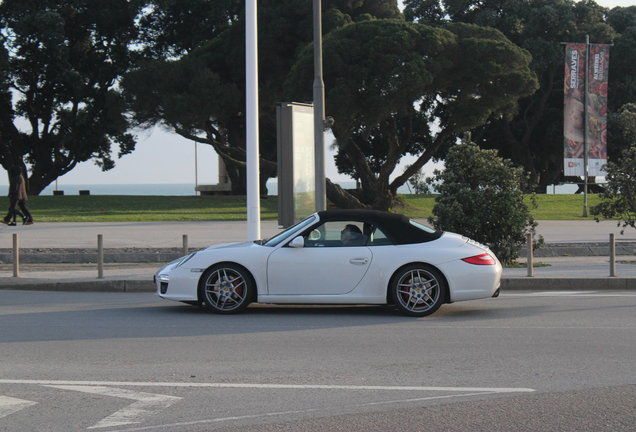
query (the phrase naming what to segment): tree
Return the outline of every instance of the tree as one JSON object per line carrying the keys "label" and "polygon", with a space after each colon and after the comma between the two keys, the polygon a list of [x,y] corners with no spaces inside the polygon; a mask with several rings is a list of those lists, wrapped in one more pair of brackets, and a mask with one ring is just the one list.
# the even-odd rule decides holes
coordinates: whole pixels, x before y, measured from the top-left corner
{"label": "tree", "polygon": [[128,133],[129,123],[125,115],[126,107],[116,86],[117,80],[131,64],[130,44],[137,36],[135,19],[141,7],[141,2],[124,0],[57,0],[45,1],[23,0],[4,0],[0,5],[1,44],[0,67],[0,163],[7,170],[14,165],[22,166],[24,173],[29,164],[28,189],[29,194],[37,195],[56,178],[72,170],[78,163],[92,159],[105,171],[115,166],[111,156],[111,145],[119,145],[119,157],[132,151],[135,145],[135,138]]}
{"label": "tree", "polygon": [[[137,68],[126,76],[122,84],[132,108],[135,124],[148,128],[159,125],[190,140],[212,146],[226,166],[234,194],[245,194],[245,63],[244,14],[233,15],[231,6],[234,2],[225,0],[219,3],[228,7],[214,8],[202,13],[207,21],[216,23],[213,31],[196,43],[188,43],[191,32],[187,26],[174,25],[175,31],[164,34],[164,16],[169,16],[174,7],[181,10],[180,1],[154,1],[156,17],[151,17],[156,34],[146,42],[150,47],[146,51],[153,60],[138,64]],[[259,61],[260,157],[261,193],[266,194],[266,180],[277,175],[276,132],[276,104],[283,101],[283,84],[300,51],[313,40],[312,19],[312,3],[308,0],[264,0],[259,2]],[[334,29],[359,19],[384,18],[401,16],[394,0],[370,0],[353,2],[349,0],[323,0],[323,31],[325,35]],[[199,5],[188,13],[204,9],[209,0],[189,0],[189,4]],[[186,22],[197,22],[200,16],[186,16]],[[170,41],[159,45],[152,40]],[[302,100],[313,100],[311,96]],[[307,87],[311,91],[311,81]]]}
{"label": "tree", "polygon": [[[617,33],[605,21],[606,10],[592,1],[552,0],[440,0],[406,0],[405,5],[405,14],[408,19],[444,27],[452,22],[463,22],[496,28],[514,43],[531,53],[533,60],[530,67],[537,76],[540,84],[538,91],[520,100],[519,109],[513,116],[490,118],[488,122],[473,131],[473,140],[483,148],[498,149],[502,156],[510,159],[530,173],[529,186],[543,192],[558,179],[563,170],[563,85],[564,52],[561,42],[584,42],[587,33],[592,43],[613,43]],[[610,67],[611,74],[610,95],[610,113],[615,111],[623,104],[615,105],[614,90],[615,82],[623,80],[622,76],[632,76],[633,61],[624,61],[625,66],[631,72],[618,74],[622,68],[615,69],[614,60],[622,61],[612,48]],[[625,51],[636,52],[634,46],[625,45]],[[616,21],[626,22],[625,17],[617,15]]]}
{"label": "tree", "polygon": [[601,201],[598,205],[590,207],[590,212],[598,222],[601,217],[608,219],[620,218],[618,225],[623,227],[621,235],[626,227],[636,228],[636,138],[636,106],[631,104],[626,106],[621,115],[625,134],[629,134],[631,138],[631,146],[623,150],[622,155],[615,162],[609,161],[605,167],[607,173],[606,177],[607,185],[605,191],[600,195]]}
{"label": "tree", "polygon": [[[489,246],[503,264],[514,262],[519,256],[519,250],[526,242],[526,233],[535,234],[537,224],[524,200],[523,184],[525,175],[522,168],[514,167],[511,161],[502,159],[495,150],[482,150],[473,143],[464,143],[451,148],[446,158],[444,172],[436,170],[430,182],[440,195],[436,197],[432,215],[429,219],[436,229],[459,233]],[[539,237],[535,243],[537,248],[543,244],[543,238]]]}
{"label": "tree", "polygon": [[139,18],[140,36],[144,56],[148,58],[178,58],[192,51],[206,42],[219,36],[238,20],[244,2],[237,0],[151,0]]}
{"label": "tree", "polygon": [[608,88],[609,92],[608,99],[609,104],[608,121],[608,158],[613,161],[622,156],[623,150],[628,149],[635,144],[636,128],[628,126],[630,113],[636,112],[636,77],[633,72],[633,66],[636,62],[636,5],[627,8],[615,7],[607,14],[607,21],[618,34],[610,51],[610,80]]}
{"label": "tree", "polygon": [[[516,111],[516,99],[534,93],[537,83],[534,75],[529,69],[530,55],[505,38],[499,31],[467,24],[450,24],[443,29],[395,19],[365,21],[349,24],[330,32],[323,40],[323,58],[326,95],[326,114],[336,119],[332,129],[337,143],[340,172],[347,172],[361,182],[361,191],[356,197],[328,182],[327,197],[341,207],[368,207],[385,210],[391,207],[400,186],[404,184],[432,158],[443,144],[464,132],[481,125],[492,116],[500,118]],[[301,55],[286,83],[287,99],[308,100],[313,78],[313,55],[310,46]],[[391,176],[401,158],[407,154],[417,155],[417,160],[403,173],[391,181]]]}
{"label": "tree", "polygon": [[[414,174],[408,179],[409,191],[411,186],[412,186],[415,194],[427,194],[431,192],[425,178],[423,171],[419,171]],[[410,165],[405,168],[409,169]]]}

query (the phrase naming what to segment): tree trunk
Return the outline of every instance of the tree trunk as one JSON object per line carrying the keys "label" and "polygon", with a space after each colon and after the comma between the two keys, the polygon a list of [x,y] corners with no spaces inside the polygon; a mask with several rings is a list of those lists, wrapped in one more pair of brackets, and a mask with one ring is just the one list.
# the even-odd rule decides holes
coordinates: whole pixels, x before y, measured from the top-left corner
{"label": "tree trunk", "polygon": [[371,207],[364,204],[355,197],[343,189],[340,185],[332,183],[330,179],[326,178],[326,194],[328,199],[337,207],[343,209],[367,209]]}

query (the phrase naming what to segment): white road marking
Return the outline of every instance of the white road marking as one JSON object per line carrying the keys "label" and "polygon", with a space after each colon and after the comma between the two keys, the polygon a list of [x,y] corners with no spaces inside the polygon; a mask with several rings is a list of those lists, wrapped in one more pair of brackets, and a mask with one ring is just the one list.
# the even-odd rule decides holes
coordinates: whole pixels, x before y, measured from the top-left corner
{"label": "white road marking", "polygon": [[[314,412],[328,411],[332,408],[315,408],[313,409],[300,410],[281,412],[274,412],[240,416],[200,420],[195,421],[158,425],[123,429],[109,431],[112,432],[137,432],[146,430],[171,428],[210,423],[217,423],[236,420],[240,420],[296,414],[302,414]],[[447,399],[452,398],[472,396],[488,394],[493,394],[491,393],[478,392],[480,393],[470,393],[428,397],[409,399],[376,402],[347,405],[347,408],[351,408],[390,404],[400,404],[430,400]]]}
{"label": "white road marking", "polygon": [[0,379],[0,384],[31,384],[49,386],[114,386],[118,387],[125,386],[148,387],[183,387],[206,388],[241,388],[264,389],[305,389],[328,390],[368,390],[403,391],[436,391],[459,392],[482,392],[503,393],[534,392],[534,389],[526,388],[471,387],[437,387],[415,386],[371,386],[337,385],[269,384],[247,383],[181,383],[159,382],[131,382],[85,381],[30,380],[20,380]]}
{"label": "white road marking", "polygon": [[128,390],[112,388],[101,386],[79,385],[46,385],[46,387],[51,387],[61,389],[128,399],[137,401],[132,404],[103,419],[87,429],[111,427],[140,423],[147,417],[168,407],[182,398],[178,397],[140,392],[136,392]]}
{"label": "white road marking", "polygon": [[[396,399],[348,405],[347,408],[393,404],[400,404],[439,399],[445,399],[492,394],[535,392],[530,388],[468,387],[389,386],[323,385],[238,383],[194,383],[103,381],[24,380],[0,379],[0,384],[16,384],[35,385],[129,399],[137,401],[131,405],[105,418],[88,429],[92,429],[139,424],[147,417],[168,407],[182,398],[170,396],[132,391],[113,387],[122,387],[203,388],[238,388],[261,389],[340,390],[355,390],[410,392],[445,392],[450,394],[412,398]],[[120,429],[127,432],[180,427],[191,425],[221,422],[305,413],[329,411],[334,408],[313,408],[302,410],[264,413],[249,415],[209,419],[187,422],[150,426],[142,426]]]}
{"label": "white road marking", "polygon": [[10,397],[6,396],[0,396],[0,418],[5,417],[11,414],[33,405],[37,404],[37,402],[29,401]]}

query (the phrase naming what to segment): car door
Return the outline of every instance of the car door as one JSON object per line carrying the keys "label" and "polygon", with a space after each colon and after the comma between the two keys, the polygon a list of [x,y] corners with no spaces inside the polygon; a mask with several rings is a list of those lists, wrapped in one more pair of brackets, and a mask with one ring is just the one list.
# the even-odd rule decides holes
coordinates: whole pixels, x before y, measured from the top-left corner
{"label": "car door", "polygon": [[353,290],[362,279],[371,265],[372,253],[370,249],[363,245],[366,241],[360,241],[346,246],[340,239],[341,233],[350,222],[339,222],[328,222],[305,236],[305,246],[298,248],[286,246],[279,248],[269,256],[267,268],[268,288],[269,295],[334,295],[345,294]]}

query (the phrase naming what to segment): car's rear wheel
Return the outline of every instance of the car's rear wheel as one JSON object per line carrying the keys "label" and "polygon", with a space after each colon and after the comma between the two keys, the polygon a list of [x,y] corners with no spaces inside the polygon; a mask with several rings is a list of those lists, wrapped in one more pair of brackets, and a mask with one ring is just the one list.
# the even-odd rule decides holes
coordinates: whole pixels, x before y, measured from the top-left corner
{"label": "car's rear wheel", "polygon": [[422,264],[413,264],[403,268],[398,271],[392,280],[390,290],[393,301],[397,308],[403,313],[410,316],[422,317],[430,315],[439,309],[439,308],[445,301],[447,290],[446,282],[440,272],[432,267]]}
{"label": "car's rear wheel", "polygon": [[199,299],[204,302],[207,308],[216,313],[228,314],[240,312],[246,308],[253,298],[254,286],[251,276],[244,268],[235,264],[229,263],[214,265],[204,273],[199,284]]}

